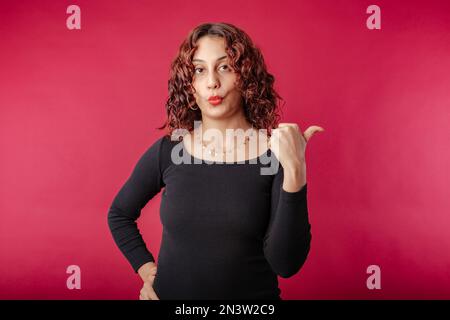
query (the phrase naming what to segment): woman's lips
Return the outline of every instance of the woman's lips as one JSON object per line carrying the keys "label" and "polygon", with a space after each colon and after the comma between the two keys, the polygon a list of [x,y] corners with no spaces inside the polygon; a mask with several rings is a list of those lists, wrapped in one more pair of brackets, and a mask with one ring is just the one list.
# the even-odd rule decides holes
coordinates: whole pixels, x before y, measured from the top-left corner
{"label": "woman's lips", "polygon": [[220,104],[222,102],[223,98],[219,96],[212,96],[214,97],[210,97],[208,100],[211,104],[215,106]]}

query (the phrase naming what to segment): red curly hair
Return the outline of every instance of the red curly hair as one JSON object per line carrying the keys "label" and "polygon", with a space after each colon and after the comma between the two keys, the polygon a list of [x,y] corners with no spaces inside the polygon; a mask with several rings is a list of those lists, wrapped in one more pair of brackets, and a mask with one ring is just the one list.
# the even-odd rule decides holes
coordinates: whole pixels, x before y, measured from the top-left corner
{"label": "red curly hair", "polygon": [[195,90],[192,85],[195,68],[192,61],[195,52],[198,47],[196,43],[202,36],[216,36],[225,38],[226,50],[231,66],[237,75],[237,86],[242,95],[244,111],[247,121],[252,124],[255,129],[266,129],[270,137],[272,128],[276,128],[280,120],[280,110],[279,101],[283,100],[273,88],[275,77],[268,72],[261,51],[255,46],[250,38],[244,31],[229,23],[204,23],[192,30],[180,46],[178,54],[171,64],[170,78],[168,82],[169,96],[166,103],[167,120],[164,125],[156,129],[167,129],[167,135],[170,137],[175,129],[186,129],[190,131],[194,129],[194,121],[202,119],[200,109],[192,110],[191,108],[197,105],[193,94]]}

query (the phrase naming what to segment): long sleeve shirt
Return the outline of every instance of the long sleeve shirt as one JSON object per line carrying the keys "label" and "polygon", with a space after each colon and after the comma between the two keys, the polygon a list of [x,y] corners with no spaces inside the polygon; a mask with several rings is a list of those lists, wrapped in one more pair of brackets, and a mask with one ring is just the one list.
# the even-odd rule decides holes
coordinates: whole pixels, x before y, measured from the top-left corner
{"label": "long sleeve shirt", "polygon": [[[308,217],[307,198],[307,184],[297,192],[288,192],[283,189],[283,168],[280,163],[272,174],[261,174],[261,168],[269,168],[272,164],[260,160],[262,156],[242,162],[220,162],[208,163],[191,155],[185,148],[183,141],[172,141],[169,136],[162,136],[145,151],[137,162],[130,176],[116,195],[108,212],[108,223],[114,240],[136,273],[143,264],[150,262],[157,263],[157,273],[152,286],[159,299],[281,299],[277,276],[285,278],[291,277],[301,269],[310,250],[311,228]],[[154,256],[147,248],[136,222],[146,204],[161,191],[160,218],[162,225],[162,239],[157,262]],[[269,148],[264,156],[278,161]],[[181,154],[184,161],[175,160]]]}

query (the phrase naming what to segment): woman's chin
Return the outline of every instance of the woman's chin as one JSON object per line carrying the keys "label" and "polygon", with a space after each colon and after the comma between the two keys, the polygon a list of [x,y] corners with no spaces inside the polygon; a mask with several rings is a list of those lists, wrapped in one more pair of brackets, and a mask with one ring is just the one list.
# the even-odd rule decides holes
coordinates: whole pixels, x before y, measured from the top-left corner
{"label": "woman's chin", "polygon": [[221,104],[216,105],[208,104],[203,108],[202,109],[202,115],[209,118],[216,119],[216,120],[226,118],[232,116],[237,110],[238,109],[235,110],[231,108],[226,104],[221,103]]}
{"label": "woman's chin", "polygon": [[227,108],[226,107],[222,102],[221,104],[215,105],[209,104],[207,108],[207,110],[208,114],[215,115],[222,114],[226,113]]}

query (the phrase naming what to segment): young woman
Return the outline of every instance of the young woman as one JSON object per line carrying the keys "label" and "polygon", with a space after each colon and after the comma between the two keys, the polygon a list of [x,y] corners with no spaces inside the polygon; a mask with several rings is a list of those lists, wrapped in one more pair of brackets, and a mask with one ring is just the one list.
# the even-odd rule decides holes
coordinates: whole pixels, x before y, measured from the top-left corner
{"label": "young woman", "polygon": [[[166,133],[150,146],[137,163],[132,173],[114,199],[108,214],[108,221],[114,240],[133,268],[144,282],[139,299],[281,299],[277,275],[287,279],[297,273],[304,263],[310,250],[311,228],[308,217],[305,153],[306,143],[314,133],[324,129],[313,125],[302,134],[295,123],[279,123],[278,95],[273,88],[274,78],[266,69],[262,54],[244,31],[228,23],[207,23],[196,27],[182,44],[172,65],[167,110]],[[160,211],[163,233],[157,264],[152,254],[148,251],[136,224],[142,209],[163,188]]]}

